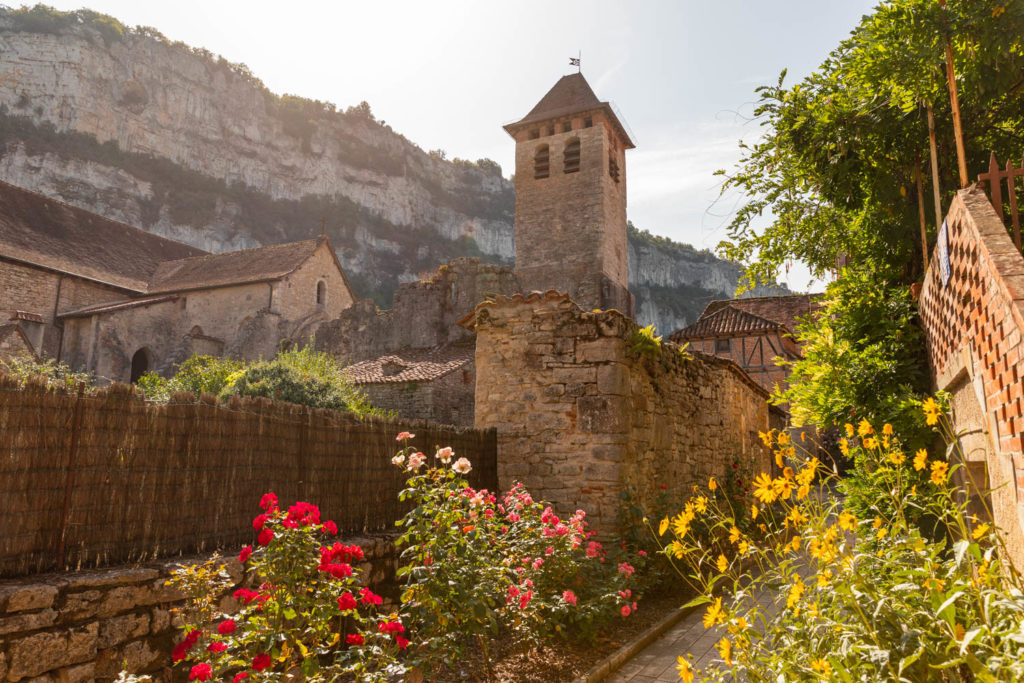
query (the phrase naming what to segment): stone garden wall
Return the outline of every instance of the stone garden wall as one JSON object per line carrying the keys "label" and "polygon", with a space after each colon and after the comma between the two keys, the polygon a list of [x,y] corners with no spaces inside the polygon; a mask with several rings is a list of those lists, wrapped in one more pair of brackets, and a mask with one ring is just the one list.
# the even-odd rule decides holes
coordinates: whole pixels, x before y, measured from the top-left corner
{"label": "stone garden wall", "polygon": [[[185,679],[187,670],[171,670],[171,650],[180,637],[177,627],[181,623],[174,609],[184,605],[183,596],[165,584],[175,568],[187,563],[205,561],[201,559],[164,561],[134,567],[49,574],[0,584],[0,681],[31,681],[35,683],[73,683],[96,680],[112,681],[123,668],[133,673],[148,673],[156,680]],[[366,583],[379,592],[394,580],[397,561],[391,534],[367,538],[348,538],[344,543],[356,543],[363,548],[367,559],[361,566]],[[225,560],[232,584],[224,593],[220,609],[231,614],[238,607],[230,593],[246,582],[240,562],[233,558]]]}
{"label": "stone garden wall", "polygon": [[584,312],[565,295],[552,292],[503,298],[481,304],[464,324],[477,332],[476,427],[498,428],[498,480],[502,490],[521,480],[537,498],[551,500],[561,515],[583,507],[593,527],[602,533],[612,532],[624,491],[636,502],[651,510],[662,492],[686,495],[694,484],[706,485],[709,476],[723,476],[736,460],[750,470],[767,470],[770,458],[758,439],[758,431],[768,429],[767,393],[732,362],[695,353],[688,357],[667,341],[649,354],[632,352],[638,325],[616,311]]}

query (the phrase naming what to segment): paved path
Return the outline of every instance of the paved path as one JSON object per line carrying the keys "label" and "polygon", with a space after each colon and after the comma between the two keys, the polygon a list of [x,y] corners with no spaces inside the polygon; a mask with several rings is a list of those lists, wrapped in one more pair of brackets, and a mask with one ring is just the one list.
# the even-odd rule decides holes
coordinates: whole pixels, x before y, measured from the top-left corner
{"label": "paved path", "polygon": [[[688,654],[692,655],[691,664],[702,670],[721,661],[716,645],[726,632],[721,626],[707,631],[703,626],[702,621],[706,607],[700,606],[637,655],[607,679],[608,683],[661,683],[676,682],[680,680],[676,667],[678,656]],[[758,597],[758,602],[768,605],[771,601],[771,596],[762,592]]]}

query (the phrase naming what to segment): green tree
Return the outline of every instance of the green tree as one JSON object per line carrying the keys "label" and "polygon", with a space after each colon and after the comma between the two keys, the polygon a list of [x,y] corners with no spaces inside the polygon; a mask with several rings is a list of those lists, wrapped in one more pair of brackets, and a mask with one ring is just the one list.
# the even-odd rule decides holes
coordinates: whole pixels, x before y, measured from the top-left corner
{"label": "green tree", "polygon": [[[755,114],[761,121],[764,137],[750,145],[741,144],[744,155],[733,172],[719,171],[725,178],[722,193],[738,192],[745,198],[729,227],[729,239],[718,246],[722,256],[748,264],[746,286],[773,281],[783,264],[792,259],[804,261],[819,278],[835,267],[837,256],[848,255],[853,263],[866,264],[884,276],[906,283],[919,277],[921,260],[915,170],[920,166],[928,179],[928,146],[927,105],[932,105],[938,130],[940,178],[945,207],[959,183],[945,67],[946,37],[951,39],[960,98],[968,168],[973,175],[983,170],[991,150],[1003,159],[1024,153],[1024,0],[949,0],[945,8],[936,0],[886,0],[867,16],[809,77],[791,87],[784,84],[785,70],[776,84],[760,88]],[[756,228],[762,215],[771,218],[766,229]]]}

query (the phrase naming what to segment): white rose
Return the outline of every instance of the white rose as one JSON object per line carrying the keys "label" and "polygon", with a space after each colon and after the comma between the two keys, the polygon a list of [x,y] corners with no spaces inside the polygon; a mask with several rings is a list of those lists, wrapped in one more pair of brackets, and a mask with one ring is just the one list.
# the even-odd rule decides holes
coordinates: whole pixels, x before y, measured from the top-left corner
{"label": "white rose", "polygon": [[467,458],[463,457],[458,459],[452,467],[454,471],[460,474],[466,474],[470,472],[472,468],[470,462]]}
{"label": "white rose", "polygon": [[402,466],[405,460],[405,455],[400,453],[394,456],[391,460],[394,465],[398,466]]}
{"label": "white rose", "polygon": [[446,447],[437,451],[436,456],[442,463],[447,464],[450,462],[454,454],[454,450],[450,447]]}
{"label": "white rose", "polygon": [[409,456],[407,469],[411,471],[416,471],[426,462],[426,456],[420,452],[416,452]]}

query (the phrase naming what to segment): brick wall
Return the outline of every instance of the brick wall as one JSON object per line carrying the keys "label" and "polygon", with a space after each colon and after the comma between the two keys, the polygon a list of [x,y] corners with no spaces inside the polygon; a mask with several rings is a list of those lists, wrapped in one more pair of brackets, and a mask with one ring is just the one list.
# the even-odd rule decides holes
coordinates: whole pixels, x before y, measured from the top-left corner
{"label": "brick wall", "polygon": [[756,433],[768,428],[767,394],[731,362],[697,354],[686,360],[674,345],[664,343],[656,359],[631,354],[629,338],[638,326],[616,311],[585,313],[564,295],[549,294],[503,298],[478,306],[473,324],[477,332],[476,426],[497,428],[499,484],[504,488],[522,480],[537,499],[549,499],[562,512],[583,508],[599,533],[612,532],[622,490],[636,485],[640,504],[650,506],[666,485],[672,492],[684,495],[694,483],[706,484],[709,475],[721,476],[736,458],[759,470],[770,466]]}
{"label": "brick wall", "polygon": [[963,472],[976,478],[975,505],[983,503],[985,489],[994,489],[988,499],[996,523],[1006,532],[1009,551],[1019,567],[1024,563],[1024,454],[1024,395],[1021,390],[1024,373],[1021,338],[1024,327],[1024,260],[1013,244],[980,185],[958,192],[947,215],[949,278],[944,284],[938,246],[933,254],[920,297],[920,315],[925,332],[935,388],[952,392],[955,428],[965,433],[961,440],[967,467]]}
{"label": "brick wall", "polygon": [[[172,674],[171,649],[180,638],[179,619],[173,611],[185,604],[182,594],[164,585],[175,569],[187,563],[204,561],[206,557],[193,560],[174,560],[110,569],[43,575],[22,580],[0,583],[0,681],[30,681],[34,683],[71,683],[113,680],[123,668],[132,673],[148,673],[159,681],[184,680],[187,670],[181,666]],[[366,560],[362,565],[364,583],[380,591],[393,583],[398,565],[392,535],[345,539],[346,544],[356,543],[364,549]],[[235,558],[224,559],[231,581],[220,602],[221,611],[234,613],[239,606],[230,596],[234,589],[247,582],[241,565]]]}

